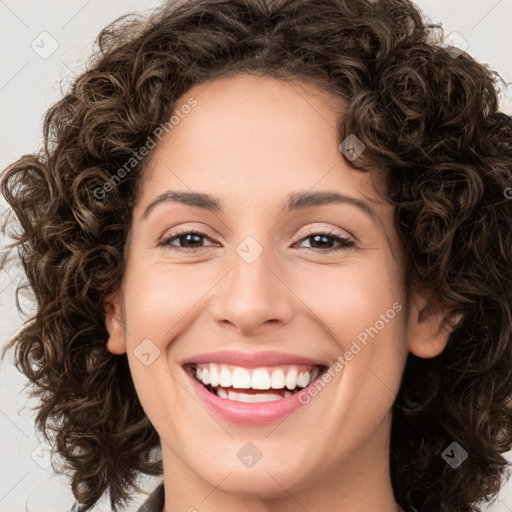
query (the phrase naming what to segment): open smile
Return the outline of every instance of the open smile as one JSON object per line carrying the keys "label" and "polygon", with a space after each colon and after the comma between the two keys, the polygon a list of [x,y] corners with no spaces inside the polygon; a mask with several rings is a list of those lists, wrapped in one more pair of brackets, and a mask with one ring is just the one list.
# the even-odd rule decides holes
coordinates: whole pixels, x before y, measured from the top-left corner
{"label": "open smile", "polygon": [[273,357],[269,354],[240,356],[241,353],[229,352],[219,353],[216,362],[212,362],[209,355],[198,357],[198,361],[189,360],[181,364],[196,394],[212,414],[221,420],[247,426],[258,426],[277,422],[306,404],[300,399],[300,393],[308,388],[327,371],[327,366],[304,358],[288,357]]}
{"label": "open smile", "polygon": [[257,403],[274,401],[290,397],[310,385],[326,367],[320,366],[307,366],[291,365],[276,367],[251,368],[213,363],[206,364],[189,364],[186,368],[191,375],[211,393],[223,399],[247,403]]}

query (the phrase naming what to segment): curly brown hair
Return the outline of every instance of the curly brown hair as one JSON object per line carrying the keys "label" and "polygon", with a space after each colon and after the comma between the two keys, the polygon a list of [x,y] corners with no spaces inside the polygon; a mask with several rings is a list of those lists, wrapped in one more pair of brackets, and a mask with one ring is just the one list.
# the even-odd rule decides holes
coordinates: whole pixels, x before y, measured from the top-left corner
{"label": "curly brown hair", "polygon": [[[243,72],[267,75],[278,79],[307,81],[346,100],[347,108],[338,128],[340,140],[353,133],[367,146],[363,155],[351,164],[362,172],[384,168],[388,174],[386,197],[395,207],[395,225],[405,247],[407,285],[425,289],[463,319],[456,325],[442,354],[429,360],[409,354],[393,413],[390,468],[396,500],[409,511],[442,510],[470,512],[499,492],[508,461],[500,454],[512,448],[512,202],[504,191],[511,186],[512,154],[512,124],[509,117],[498,111],[496,73],[463,52],[453,52],[442,44],[442,27],[425,22],[419,10],[408,0],[189,0],[168,3],[146,15],[132,14],[117,19],[99,33],[96,51],[65,97],[49,109],[44,120],[44,147],[36,154],[24,155],[4,170],[0,187],[20,225],[14,241],[38,310],[3,350],[15,348],[15,365],[28,378],[40,401],[35,425],[47,436],[55,432],[54,446],[72,473],[72,491],[86,512],[108,491],[113,511],[130,499],[138,474],[157,475],[162,473],[162,461],[152,459],[151,451],[159,446],[159,437],[142,408],[132,382],[126,355],[117,356],[106,350],[105,301],[119,287],[123,277],[125,241],[147,156],[100,200],[97,192],[172,113],[176,99],[196,84]],[[440,455],[454,441],[469,453],[469,460],[453,470]]]}

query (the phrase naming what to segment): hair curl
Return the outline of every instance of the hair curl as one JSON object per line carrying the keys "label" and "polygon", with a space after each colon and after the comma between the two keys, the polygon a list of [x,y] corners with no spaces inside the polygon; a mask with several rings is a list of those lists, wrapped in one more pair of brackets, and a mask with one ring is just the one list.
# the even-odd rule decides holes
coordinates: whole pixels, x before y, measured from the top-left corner
{"label": "hair curl", "polygon": [[[405,248],[407,284],[427,290],[462,318],[454,328],[444,352],[432,359],[421,359],[410,353],[393,411],[390,470],[396,499],[406,511],[447,510],[469,512],[499,491],[508,461],[500,454],[512,448],[512,300],[511,201],[504,192],[511,184],[512,156],[512,126],[509,117],[498,111],[495,73],[463,52],[458,56],[442,46],[442,27],[426,23],[417,8],[408,0],[191,0],[168,3],[146,16],[135,14],[120,17],[100,32],[95,52],[64,98],[49,109],[44,118],[44,147],[36,154],[24,155],[4,170],[0,186],[21,227],[14,241],[38,308],[3,352],[15,347],[16,367],[27,376],[40,400],[36,424],[43,433],[54,431],[56,449],[72,472],[72,491],[85,512],[108,491],[113,509],[129,500],[138,474],[161,475],[161,460],[151,460],[150,452],[161,442],[138,401],[125,354],[117,357],[106,350],[107,333],[103,305],[107,297],[121,285],[126,237],[147,156],[101,201],[93,195],[171,115],[176,99],[195,84],[243,72],[261,74],[284,80],[307,80],[347,101],[339,129],[340,140],[353,133],[367,146],[363,156],[351,164],[365,173],[377,167],[388,171],[386,197],[395,207],[395,224]],[[453,470],[440,454],[455,440],[470,454],[467,461]]]}

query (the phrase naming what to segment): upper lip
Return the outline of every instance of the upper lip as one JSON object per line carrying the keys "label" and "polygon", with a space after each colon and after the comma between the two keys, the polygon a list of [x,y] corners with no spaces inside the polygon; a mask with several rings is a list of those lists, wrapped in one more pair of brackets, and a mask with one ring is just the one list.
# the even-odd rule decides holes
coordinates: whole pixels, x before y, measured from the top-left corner
{"label": "upper lip", "polygon": [[251,353],[232,350],[224,350],[199,354],[190,357],[183,361],[181,365],[196,363],[221,363],[250,368],[254,368],[268,366],[291,365],[304,365],[325,366],[324,362],[293,354],[273,351],[255,352]]}

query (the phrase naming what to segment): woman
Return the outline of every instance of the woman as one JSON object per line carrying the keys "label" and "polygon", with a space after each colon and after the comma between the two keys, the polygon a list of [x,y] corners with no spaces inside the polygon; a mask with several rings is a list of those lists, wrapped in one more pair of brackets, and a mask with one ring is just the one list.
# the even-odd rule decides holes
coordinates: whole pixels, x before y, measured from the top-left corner
{"label": "woman", "polygon": [[466,54],[444,48],[408,0],[275,0],[192,0],[169,3],[146,19],[123,17],[99,35],[100,50],[69,93],[46,114],[44,152],[24,156],[5,170],[1,188],[22,226],[18,245],[38,306],[36,317],[11,341],[19,366],[41,393],[37,427],[55,431],[55,448],[68,465],[79,510],[90,510],[106,491],[114,511],[127,502],[140,474],[163,474],[163,481],[140,511],[340,511],[469,511],[498,492],[508,462],[501,454],[512,447],[511,204],[505,194],[512,172],[512,122],[498,110],[492,72]]}

